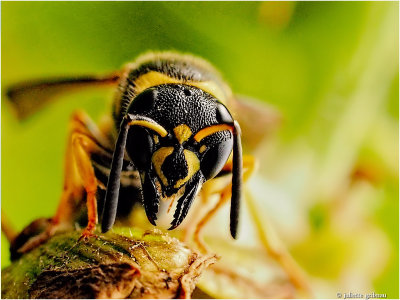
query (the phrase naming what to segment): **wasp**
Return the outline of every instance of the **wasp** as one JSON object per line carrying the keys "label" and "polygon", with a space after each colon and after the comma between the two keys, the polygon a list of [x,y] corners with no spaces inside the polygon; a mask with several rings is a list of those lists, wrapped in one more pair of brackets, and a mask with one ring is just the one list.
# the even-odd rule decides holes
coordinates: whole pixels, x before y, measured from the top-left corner
{"label": "wasp", "polygon": [[[26,117],[61,92],[89,86],[116,86],[111,115],[98,124],[94,123],[87,114],[81,111],[74,113],[71,119],[65,161],[64,185],[59,206],[46,231],[27,242],[21,249],[27,251],[48,238],[59,228],[73,223],[81,203],[86,200],[87,212],[87,223],[81,237],[86,239],[92,235],[101,216],[101,232],[109,231],[120,214],[128,213],[132,208],[131,204],[140,199],[150,223],[156,226],[161,202],[168,201],[176,206],[169,229],[174,229],[182,223],[197,195],[201,194],[205,197],[212,193],[220,193],[220,199],[216,206],[199,221],[196,231],[196,235],[220,205],[230,200],[230,233],[233,238],[237,238],[240,206],[243,183],[254,169],[254,157],[242,155],[240,119],[247,119],[242,114],[251,107],[239,101],[214,67],[205,60],[191,55],[168,52],[142,54],[136,61],[126,64],[120,71],[101,77],[93,76],[40,81],[18,84],[8,89],[8,97],[15,107],[19,118]],[[269,120],[259,108],[251,108],[251,119],[243,126],[256,140],[261,138],[260,124]],[[212,188],[215,179],[226,176],[232,177],[222,188]]]}

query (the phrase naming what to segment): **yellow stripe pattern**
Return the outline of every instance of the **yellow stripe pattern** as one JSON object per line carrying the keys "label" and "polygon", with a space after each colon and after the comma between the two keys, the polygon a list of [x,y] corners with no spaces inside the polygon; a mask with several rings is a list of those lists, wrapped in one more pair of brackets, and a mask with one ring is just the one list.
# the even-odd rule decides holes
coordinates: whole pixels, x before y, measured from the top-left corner
{"label": "yellow stripe pattern", "polygon": [[158,124],[152,123],[148,121],[144,120],[134,120],[130,122],[129,125],[136,125],[145,127],[150,129],[158,133],[161,137],[165,137],[168,133],[165,128]]}
{"label": "yellow stripe pattern", "polygon": [[199,142],[206,137],[217,132],[221,131],[228,130],[232,131],[232,126],[230,125],[224,124],[220,124],[218,125],[214,125],[204,128],[197,132],[194,138],[196,142]]}
{"label": "yellow stripe pattern", "polygon": [[215,83],[211,81],[195,82],[197,81],[188,81],[181,79],[174,78],[156,71],[151,71],[140,76],[134,81],[135,87],[135,92],[137,95],[139,94],[148,88],[164,84],[184,84],[196,87],[212,95],[223,103],[227,102],[226,101],[226,96],[222,89]]}

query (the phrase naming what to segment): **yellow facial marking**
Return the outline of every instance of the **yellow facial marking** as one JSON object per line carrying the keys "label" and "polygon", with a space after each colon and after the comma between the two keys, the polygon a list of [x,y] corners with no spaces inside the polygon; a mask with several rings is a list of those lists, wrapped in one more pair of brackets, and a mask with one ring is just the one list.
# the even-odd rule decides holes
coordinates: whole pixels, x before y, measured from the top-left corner
{"label": "yellow facial marking", "polygon": [[202,145],[199,150],[200,153],[203,153],[207,148],[207,146],[206,145]]}
{"label": "yellow facial marking", "polygon": [[159,138],[158,135],[153,135],[153,139],[156,144],[160,143],[159,142]]}
{"label": "yellow facial marking", "polygon": [[155,152],[152,157],[152,162],[156,172],[159,177],[164,185],[164,186],[168,186],[168,181],[161,169],[162,165],[167,157],[171,154],[173,153],[174,149],[173,147],[162,147]]}
{"label": "yellow facial marking", "polygon": [[181,186],[189,180],[200,168],[200,162],[196,154],[189,150],[185,149],[183,150],[187,165],[188,165],[188,175],[184,178],[177,181],[174,187],[177,188],[181,187]]}
{"label": "yellow facial marking", "polygon": [[179,143],[181,144],[186,141],[192,136],[192,132],[190,128],[185,124],[180,124],[182,125],[179,125],[173,129],[175,135]]}
{"label": "yellow facial marking", "polygon": [[199,142],[206,137],[217,132],[221,131],[228,130],[232,131],[232,126],[225,124],[221,124],[219,125],[213,125],[200,130],[201,131],[198,131],[194,137],[195,141]]}
{"label": "yellow facial marking", "polygon": [[156,71],[151,71],[140,76],[134,81],[135,85],[135,90],[136,94],[142,93],[145,89],[163,84],[184,84],[196,87],[214,96],[223,103],[225,103],[227,98],[225,94],[218,84],[211,81],[206,81],[200,82],[183,80],[183,79],[174,78]]}
{"label": "yellow facial marking", "polygon": [[145,120],[134,120],[129,123],[129,125],[136,125],[145,127],[150,129],[158,133],[160,136],[165,137],[168,133],[162,126]]}

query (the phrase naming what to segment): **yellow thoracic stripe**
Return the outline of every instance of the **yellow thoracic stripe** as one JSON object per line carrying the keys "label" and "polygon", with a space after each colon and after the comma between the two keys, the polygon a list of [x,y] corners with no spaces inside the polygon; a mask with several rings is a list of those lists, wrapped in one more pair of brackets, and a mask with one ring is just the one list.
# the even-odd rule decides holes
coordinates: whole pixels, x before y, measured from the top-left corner
{"label": "yellow thoracic stripe", "polygon": [[184,84],[196,87],[212,95],[216,98],[223,103],[225,103],[227,97],[219,85],[211,81],[189,81],[181,79],[174,78],[156,71],[151,71],[140,76],[134,81],[135,87],[135,92],[137,95],[144,91],[145,89],[163,84]]}
{"label": "yellow thoracic stripe", "polygon": [[158,133],[161,137],[165,137],[168,133],[165,128],[164,129],[161,125],[144,120],[134,120],[130,122],[129,125],[136,125],[145,127],[150,129]]}
{"label": "yellow thoracic stripe", "polygon": [[232,126],[227,124],[221,124],[217,125],[214,125],[204,128],[197,132],[194,138],[196,142],[199,142],[204,138],[210,135],[220,131],[228,130],[232,131]]}

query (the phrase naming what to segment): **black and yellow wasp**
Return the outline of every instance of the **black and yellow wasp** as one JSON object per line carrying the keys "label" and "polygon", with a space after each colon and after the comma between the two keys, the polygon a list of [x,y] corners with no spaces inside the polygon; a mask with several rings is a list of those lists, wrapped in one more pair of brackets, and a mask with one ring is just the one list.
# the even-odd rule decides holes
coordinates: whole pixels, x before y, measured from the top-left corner
{"label": "black and yellow wasp", "polygon": [[[236,238],[242,185],[254,167],[254,160],[249,156],[242,157],[241,134],[239,123],[247,118],[242,127],[246,131],[244,137],[251,134],[253,143],[266,133],[261,130],[271,120],[264,110],[238,101],[216,70],[207,61],[190,55],[167,52],[145,54],[132,63],[127,64],[122,70],[104,77],[85,77],[24,83],[10,87],[8,97],[15,106],[19,117],[26,117],[60,92],[86,86],[98,85],[102,86],[117,85],[111,116],[97,125],[83,112],[76,112],[71,119],[65,162],[65,174],[63,191],[58,209],[45,233],[32,239],[23,247],[25,251],[44,241],[60,227],[73,224],[80,203],[86,200],[88,219],[82,237],[87,238],[93,235],[98,219],[98,215],[102,215],[101,227],[103,232],[108,231],[120,215],[129,213],[135,200],[141,199],[149,222],[156,225],[160,201],[167,200],[176,205],[170,229],[174,229],[181,224],[204,184],[211,186],[214,177],[231,176],[231,180],[223,187],[212,191],[221,195],[217,208],[231,198],[230,221],[230,230],[232,237]],[[197,233],[209,217],[214,213],[215,208],[199,222]]]}

